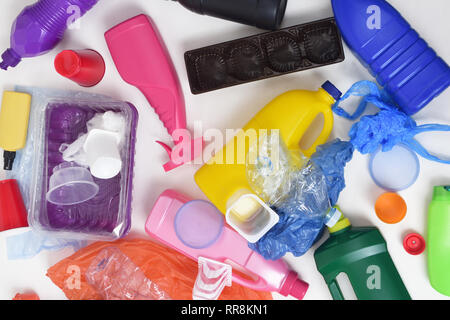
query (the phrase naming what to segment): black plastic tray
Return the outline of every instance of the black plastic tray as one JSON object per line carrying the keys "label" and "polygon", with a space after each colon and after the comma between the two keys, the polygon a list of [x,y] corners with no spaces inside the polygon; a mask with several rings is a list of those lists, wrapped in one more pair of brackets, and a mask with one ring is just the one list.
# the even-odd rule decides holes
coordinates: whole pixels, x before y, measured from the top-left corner
{"label": "black plastic tray", "polygon": [[236,85],[264,79],[309,69],[341,62],[345,59],[341,36],[334,18],[329,18],[270,32],[264,33],[189,51],[185,53],[185,61],[192,94],[199,94]]}

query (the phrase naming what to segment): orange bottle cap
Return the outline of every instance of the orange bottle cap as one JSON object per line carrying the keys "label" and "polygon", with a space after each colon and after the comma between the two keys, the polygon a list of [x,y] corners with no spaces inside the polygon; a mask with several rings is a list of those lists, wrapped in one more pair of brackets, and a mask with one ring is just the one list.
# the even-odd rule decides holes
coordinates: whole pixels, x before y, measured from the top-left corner
{"label": "orange bottle cap", "polygon": [[377,200],[375,206],[375,211],[379,219],[386,223],[390,224],[394,224],[400,222],[405,216],[407,211],[407,207],[406,203],[402,197],[395,193],[388,192],[390,193],[385,193],[380,196]]}

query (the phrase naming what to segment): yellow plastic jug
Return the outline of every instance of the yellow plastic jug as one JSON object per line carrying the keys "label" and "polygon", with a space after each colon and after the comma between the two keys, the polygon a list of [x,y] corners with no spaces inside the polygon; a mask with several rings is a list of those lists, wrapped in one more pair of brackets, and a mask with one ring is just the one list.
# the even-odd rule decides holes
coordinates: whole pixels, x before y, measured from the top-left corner
{"label": "yellow plastic jug", "polygon": [[[258,140],[263,129],[267,131],[279,129],[280,138],[289,149],[300,149],[306,157],[310,157],[315,151],[317,146],[326,142],[332,130],[334,121],[331,106],[340,98],[341,92],[328,81],[318,91],[296,90],[287,92],[277,97],[264,108],[230,141],[203,166],[195,173],[195,180],[199,187],[216,207],[225,214],[230,204],[238,200],[241,195],[252,191],[247,181],[245,161],[249,147]],[[323,114],[324,122],[323,129],[313,144],[304,151],[300,146],[301,140],[319,114]],[[244,141],[246,146],[239,148],[240,141]]]}

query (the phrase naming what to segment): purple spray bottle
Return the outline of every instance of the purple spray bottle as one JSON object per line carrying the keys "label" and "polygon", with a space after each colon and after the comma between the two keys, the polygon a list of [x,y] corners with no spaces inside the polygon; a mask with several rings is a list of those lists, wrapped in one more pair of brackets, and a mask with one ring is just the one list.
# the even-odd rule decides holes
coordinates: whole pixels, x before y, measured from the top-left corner
{"label": "purple spray bottle", "polygon": [[11,32],[11,48],[7,49],[2,55],[3,60],[0,64],[0,68],[7,70],[8,67],[14,67],[20,62],[22,58],[38,56],[46,53],[55,47],[62,39],[65,31],[69,25],[82,16],[96,4],[100,0],[39,0],[35,4],[25,7],[13,24]]}

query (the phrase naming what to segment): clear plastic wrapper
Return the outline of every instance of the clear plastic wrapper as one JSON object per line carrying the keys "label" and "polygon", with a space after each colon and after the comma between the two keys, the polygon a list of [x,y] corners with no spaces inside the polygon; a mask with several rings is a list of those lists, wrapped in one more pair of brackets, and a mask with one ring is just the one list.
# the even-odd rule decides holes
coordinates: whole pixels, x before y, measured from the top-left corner
{"label": "clear plastic wrapper", "polygon": [[[17,91],[27,92],[33,96],[26,148],[18,155],[13,172],[9,173],[9,178],[18,179],[28,212],[28,222],[33,229],[42,232],[51,232],[52,236],[73,239],[100,240],[114,240],[124,236],[128,232],[131,225],[131,201],[136,132],[138,116],[137,111],[130,103],[115,101],[108,97],[77,92],[71,92],[22,87],[17,87]],[[66,146],[71,144],[88,131],[87,123],[96,116],[110,112],[119,113],[126,123],[120,150],[122,165],[120,173],[112,179],[103,179],[93,178],[93,183],[99,186],[98,193],[91,199],[82,203],[71,205],[59,205],[46,201],[54,169],[64,163],[61,145]],[[61,195],[66,190],[61,189]]]}
{"label": "clear plastic wrapper", "polygon": [[92,262],[86,273],[86,277],[89,282],[105,300],[171,300],[167,293],[159,288],[157,284],[146,277],[143,271],[138,267],[117,247],[112,246],[102,250]]}
{"label": "clear plastic wrapper", "polygon": [[6,246],[8,259],[10,260],[31,259],[42,251],[45,250],[57,251],[66,247],[72,247],[76,251],[85,246],[87,243],[86,241],[55,238],[34,232],[32,229],[23,233],[17,235],[11,236],[6,239]]}

